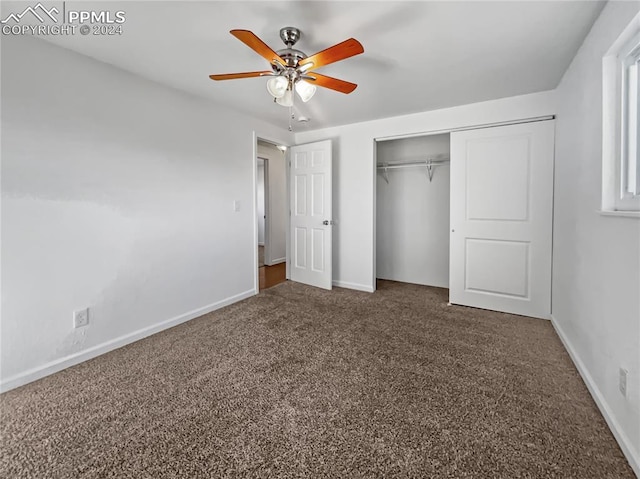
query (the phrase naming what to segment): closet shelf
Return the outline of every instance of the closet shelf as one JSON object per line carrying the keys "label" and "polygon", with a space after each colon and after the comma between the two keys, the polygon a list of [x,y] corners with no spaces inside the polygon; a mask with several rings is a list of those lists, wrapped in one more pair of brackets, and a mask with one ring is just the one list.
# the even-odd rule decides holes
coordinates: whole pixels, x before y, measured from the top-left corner
{"label": "closet shelf", "polygon": [[417,167],[426,167],[428,177],[430,182],[433,180],[434,167],[449,165],[449,158],[429,158],[425,160],[418,160],[399,162],[377,164],[377,169],[382,171],[383,177],[387,183],[389,183],[388,174],[388,170],[395,169]]}

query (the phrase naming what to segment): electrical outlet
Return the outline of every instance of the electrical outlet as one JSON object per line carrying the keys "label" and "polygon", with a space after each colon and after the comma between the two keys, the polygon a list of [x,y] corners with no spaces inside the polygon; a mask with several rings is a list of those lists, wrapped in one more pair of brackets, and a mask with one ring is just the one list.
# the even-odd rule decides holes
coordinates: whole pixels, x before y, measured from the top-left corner
{"label": "electrical outlet", "polygon": [[627,389],[627,376],[628,372],[625,368],[620,368],[619,371],[619,389],[622,395],[626,397]]}
{"label": "electrical outlet", "polygon": [[89,321],[89,308],[73,312],[73,324],[74,328],[79,328],[88,325]]}

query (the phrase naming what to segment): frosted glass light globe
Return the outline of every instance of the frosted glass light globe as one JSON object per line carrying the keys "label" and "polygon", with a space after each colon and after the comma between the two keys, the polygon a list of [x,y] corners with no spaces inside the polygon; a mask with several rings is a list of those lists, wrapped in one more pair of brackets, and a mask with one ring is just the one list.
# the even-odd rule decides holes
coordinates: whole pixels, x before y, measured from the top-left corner
{"label": "frosted glass light globe", "polygon": [[267,89],[272,96],[277,99],[282,98],[287,90],[288,86],[288,81],[285,77],[281,76],[276,76],[268,80],[267,85]]}
{"label": "frosted glass light globe", "polygon": [[293,105],[293,92],[290,90],[286,90],[281,98],[276,98],[276,102],[282,106],[287,107],[292,107]]}
{"label": "frosted glass light globe", "polygon": [[307,102],[312,98],[316,91],[316,86],[304,80],[301,80],[296,83],[295,87],[296,91],[302,100],[303,102]]}

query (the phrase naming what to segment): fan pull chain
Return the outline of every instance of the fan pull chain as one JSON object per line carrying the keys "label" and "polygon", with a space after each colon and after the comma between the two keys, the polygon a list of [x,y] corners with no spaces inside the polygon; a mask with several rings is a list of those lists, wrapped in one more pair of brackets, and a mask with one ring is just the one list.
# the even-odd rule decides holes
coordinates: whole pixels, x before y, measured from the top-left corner
{"label": "fan pull chain", "polygon": [[289,114],[290,112],[289,119],[289,125],[288,129],[289,131],[293,131],[292,126],[292,120],[295,118],[292,105],[289,108]]}

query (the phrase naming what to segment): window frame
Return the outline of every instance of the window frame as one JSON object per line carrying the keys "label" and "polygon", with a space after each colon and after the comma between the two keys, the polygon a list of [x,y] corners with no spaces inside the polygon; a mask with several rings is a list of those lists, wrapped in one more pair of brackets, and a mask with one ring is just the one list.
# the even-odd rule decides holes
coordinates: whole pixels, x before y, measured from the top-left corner
{"label": "window frame", "polygon": [[640,144],[638,94],[640,51],[640,12],[630,23],[603,58],[603,142],[602,211],[612,215],[619,211],[620,216],[640,216],[640,162],[638,155]]}
{"label": "window frame", "polygon": [[621,102],[622,123],[621,132],[621,199],[637,197],[640,193],[640,187],[639,136],[638,130],[639,126],[638,89],[639,89],[638,68],[640,61],[640,30],[623,48],[619,55],[622,81]]}

